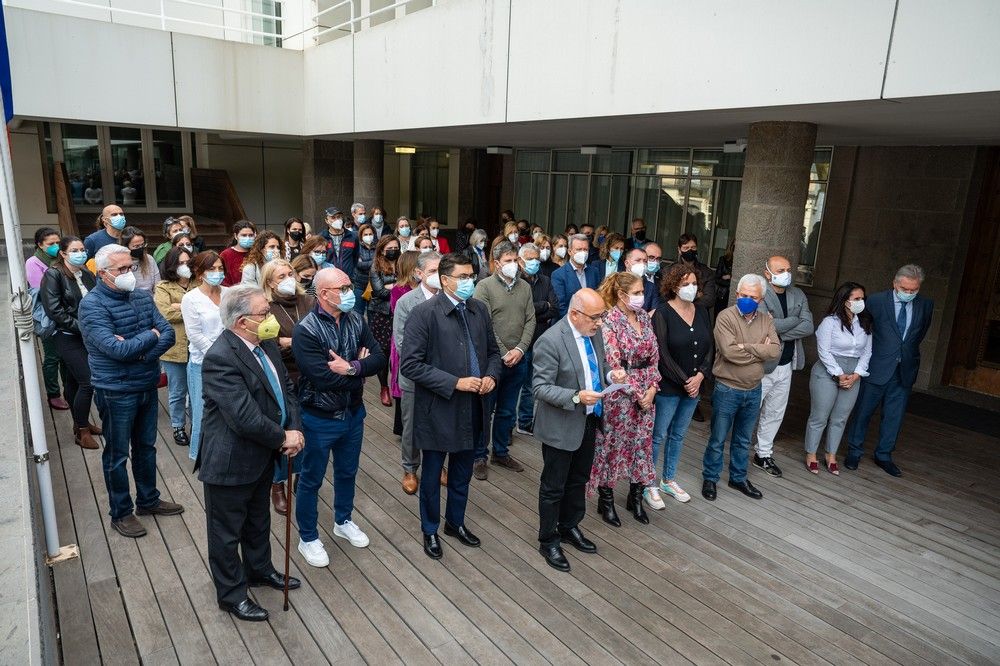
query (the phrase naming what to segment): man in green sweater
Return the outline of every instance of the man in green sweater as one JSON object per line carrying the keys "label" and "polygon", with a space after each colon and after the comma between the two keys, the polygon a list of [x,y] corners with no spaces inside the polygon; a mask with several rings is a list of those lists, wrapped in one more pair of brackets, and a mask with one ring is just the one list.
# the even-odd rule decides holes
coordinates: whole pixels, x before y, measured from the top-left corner
{"label": "man in green sweater", "polygon": [[[496,389],[484,398],[484,410],[493,416],[492,431],[493,453],[490,461],[494,464],[520,473],[524,467],[509,454],[508,449],[515,423],[517,399],[527,376],[528,362],[524,358],[531,344],[536,324],[531,286],[519,277],[518,251],[515,245],[506,240],[497,244],[492,253],[495,265],[495,274],[479,281],[475,291],[475,298],[485,303],[490,311],[494,331],[502,357],[503,367]],[[484,431],[481,440],[477,443],[473,471],[476,479],[485,480],[488,475],[486,463],[489,433]]]}

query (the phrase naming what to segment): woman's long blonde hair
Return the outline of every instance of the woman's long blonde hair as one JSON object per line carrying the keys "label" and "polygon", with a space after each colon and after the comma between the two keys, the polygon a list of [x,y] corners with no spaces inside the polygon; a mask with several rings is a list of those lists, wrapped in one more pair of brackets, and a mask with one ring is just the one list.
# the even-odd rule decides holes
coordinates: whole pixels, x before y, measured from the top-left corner
{"label": "woman's long blonde hair", "polygon": [[616,306],[622,293],[626,292],[637,282],[642,279],[628,271],[622,271],[608,275],[599,287],[598,291],[609,309]]}
{"label": "woman's long blonde hair", "polygon": [[297,275],[291,263],[282,258],[278,258],[265,263],[261,271],[261,286],[269,303],[277,296],[282,296],[274,291],[270,286],[270,282],[276,270],[282,267],[286,267],[292,270],[295,277],[296,295],[300,295],[305,293],[305,291],[297,279]]}

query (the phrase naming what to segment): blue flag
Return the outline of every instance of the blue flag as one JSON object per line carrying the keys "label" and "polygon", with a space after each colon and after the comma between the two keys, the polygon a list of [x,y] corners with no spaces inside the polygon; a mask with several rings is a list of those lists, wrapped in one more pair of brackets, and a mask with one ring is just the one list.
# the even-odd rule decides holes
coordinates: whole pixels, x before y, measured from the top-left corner
{"label": "blue flag", "polygon": [[8,51],[4,17],[2,6],[0,6],[0,91],[2,91],[3,101],[4,124],[9,123],[13,116],[13,106],[11,76],[9,53]]}

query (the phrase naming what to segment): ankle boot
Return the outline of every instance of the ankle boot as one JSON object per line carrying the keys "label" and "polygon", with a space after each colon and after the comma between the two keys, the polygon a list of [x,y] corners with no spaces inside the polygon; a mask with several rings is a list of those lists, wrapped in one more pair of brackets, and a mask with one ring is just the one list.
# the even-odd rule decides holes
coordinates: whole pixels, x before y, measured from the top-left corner
{"label": "ankle boot", "polygon": [[598,501],[598,512],[606,523],[616,527],[621,526],[621,522],[615,510],[613,488],[609,487],[598,486],[598,492],[599,496]]}
{"label": "ankle boot", "polygon": [[94,439],[88,427],[74,427],[74,439],[76,444],[85,449],[99,449],[100,447]]}
{"label": "ankle boot", "polygon": [[632,512],[634,519],[644,524],[649,524],[649,519],[643,507],[643,494],[644,486],[640,483],[630,483],[630,487],[626,505],[626,509]]}

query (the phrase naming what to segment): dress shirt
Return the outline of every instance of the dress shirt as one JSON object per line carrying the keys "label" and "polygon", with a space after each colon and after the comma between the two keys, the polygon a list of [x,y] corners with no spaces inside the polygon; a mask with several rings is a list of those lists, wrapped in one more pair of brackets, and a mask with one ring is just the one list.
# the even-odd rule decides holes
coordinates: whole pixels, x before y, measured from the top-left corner
{"label": "dress shirt", "polygon": [[419,282],[419,287],[422,292],[424,296],[425,300],[429,300],[434,297],[435,293],[430,292],[424,285],[423,281]]}
{"label": "dress shirt", "polygon": [[571,262],[571,265],[574,269],[577,277],[580,283],[581,288],[587,288],[585,267],[581,267],[579,268]]}
{"label": "dress shirt", "polygon": [[864,332],[857,317],[853,319],[850,332],[844,330],[838,317],[831,315],[824,318],[816,330],[818,356],[829,374],[836,377],[845,373],[834,357],[838,356],[860,359],[854,372],[863,377],[868,376],[868,367],[872,352],[872,336]]}
{"label": "dress shirt", "polygon": [[[580,389],[590,390],[593,385],[593,380],[590,368],[590,363],[587,354],[582,334],[573,326],[572,322],[566,319],[574,335],[585,376],[585,386]],[[589,405],[585,407],[588,415],[593,413],[594,409],[594,405]]]}
{"label": "dress shirt", "polygon": [[[189,362],[199,365],[203,363],[204,356],[223,330],[219,308],[211,299],[202,292],[199,287],[190,291],[183,296],[181,303],[181,307],[185,328],[189,343]],[[222,295],[228,290],[223,286]]]}
{"label": "dress shirt", "polygon": [[[913,300],[907,304],[906,313],[906,327],[903,336],[905,340],[905,336],[908,332],[912,322],[913,310]],[[894,314],[894,322],[898,320],[899,312],[903,304],[899,299],[897,293],[894,288],[893,292]]]}
{"label": "dress shirt", "polygon": [[[249,341],[241,336],[237,335],[240,339],[247,347],[260,365],[260,359],[254,352],[258,345]],[[264,359],[267,363],[270,370],[275,378],[278,378],[279,376],[274,365],[265,351],[264,354]],[[277,396],[279,400],[284,396]]]}

